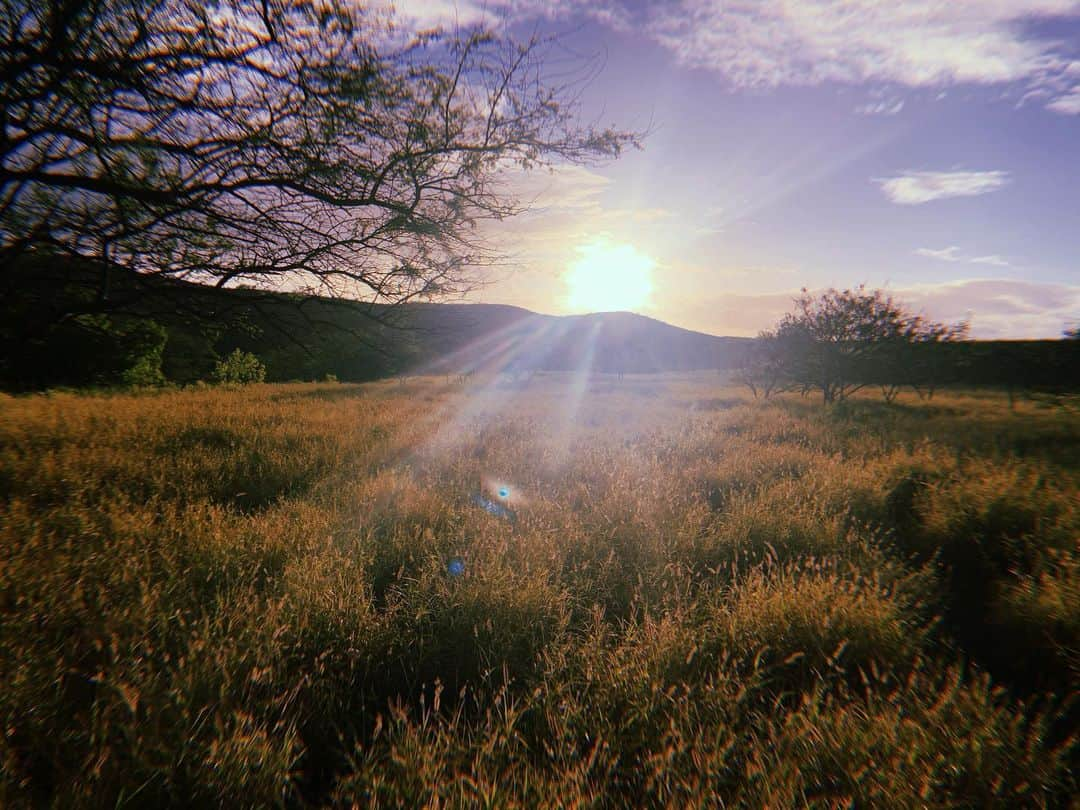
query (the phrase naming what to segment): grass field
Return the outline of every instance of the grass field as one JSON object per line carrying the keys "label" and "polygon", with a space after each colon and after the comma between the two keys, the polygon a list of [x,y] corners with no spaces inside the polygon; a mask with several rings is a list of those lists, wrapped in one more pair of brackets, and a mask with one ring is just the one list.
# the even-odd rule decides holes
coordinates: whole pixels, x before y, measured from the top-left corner
{"label": "grass field", "polygon": [[757,403],[712,375],[635,378],[540,376],[528,383],[423,379],[358,386],[304,384],[115,395],[56,394],[0,399],[0,806],[696,807],[1067,807],[1076,795],[1075,705],[1067,699],[1080,680],[1080,418],[1068,410],[986,393],[951,393],[887,405],[869,397],[830,407],[796,397]]}

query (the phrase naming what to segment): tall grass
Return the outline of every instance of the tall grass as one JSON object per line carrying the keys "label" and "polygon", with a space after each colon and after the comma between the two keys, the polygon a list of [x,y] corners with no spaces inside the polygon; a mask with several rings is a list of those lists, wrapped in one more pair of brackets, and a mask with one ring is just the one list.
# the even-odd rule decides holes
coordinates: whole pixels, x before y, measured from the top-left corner
{"label": "tall grass", "polygon": [[1074,693],[1080,669],[1080,420],[1066,411],[984,394],[939,395],[932,403],[856,399],[827,410],[796,397],[755,403],[705,375],[593,380],[576,405],[572,380],[548,374],[520,387],[417,379],[407,384],[258,386],[140,395],[44,395],[0,399],[0,805],[16,807],[212,806],[509,807],[1067,806],[1077,792]]}

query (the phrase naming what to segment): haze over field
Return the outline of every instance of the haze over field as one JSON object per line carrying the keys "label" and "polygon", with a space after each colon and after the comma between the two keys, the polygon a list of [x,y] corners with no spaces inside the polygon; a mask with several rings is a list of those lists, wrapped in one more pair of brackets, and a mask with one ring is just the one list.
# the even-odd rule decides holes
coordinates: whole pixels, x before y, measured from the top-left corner
{"label": "haze over field", "polygon": [[1055,337],[1080,315],[1080,5],[1062,0],[983,2],[730,3],[708,0],[648,3],[624,0],[547,2],[397,3],[406,25],[489,22],[520,32],[561,32],[563,57],[596,56],[598,73],[582,93],[585,117],[651,130],[643,149],[603,168],[564,167],[551,175],[510,178],[540,208],[498,227],[498,237],[517,255],[518,272],[505,273],[476,300],[513,304],[551,314],[627,309],[710,334],[752,335],[776,321],[800,287],[884,286],[939,321],[970,318],[974,338]]}

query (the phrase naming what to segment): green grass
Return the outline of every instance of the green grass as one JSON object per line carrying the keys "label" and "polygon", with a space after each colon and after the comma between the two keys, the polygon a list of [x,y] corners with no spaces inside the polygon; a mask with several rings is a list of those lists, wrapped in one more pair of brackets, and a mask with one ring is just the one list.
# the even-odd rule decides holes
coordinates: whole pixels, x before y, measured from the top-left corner
{"label": "green grass", "polygon": [[[594,379],[577,400],[570,377],[544,374],[525,386],[429,379],[365,385],[270,385],[129,395],[51,394],[0,400],[0,806],[714,807],[1066,807],[1077,793],[1074,692],[1080,675],[1080,421],[1075,412],[985,392],[939,394],[931,403],[903,397],[891,406],[867,396],[827,409],[797,397],[755,402],[711,375]],[[477,495],[498,502],[497,484],[509,484],[513,522],[478,506]]]}

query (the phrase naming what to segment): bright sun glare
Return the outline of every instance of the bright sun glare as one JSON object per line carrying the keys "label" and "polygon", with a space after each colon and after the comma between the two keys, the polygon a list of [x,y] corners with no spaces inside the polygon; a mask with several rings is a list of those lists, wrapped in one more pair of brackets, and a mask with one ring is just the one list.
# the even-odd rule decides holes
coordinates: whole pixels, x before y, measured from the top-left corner
{"label": "bright sun glare", "polygon": [[635,310],[646,304],[653,290],[652,271],[656,262],[629,244],[616,244],[600,238],[577,248],[578,258],[570,264],[564,278],[569,290],[567,304],[572,310],[585,312]]}

